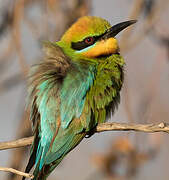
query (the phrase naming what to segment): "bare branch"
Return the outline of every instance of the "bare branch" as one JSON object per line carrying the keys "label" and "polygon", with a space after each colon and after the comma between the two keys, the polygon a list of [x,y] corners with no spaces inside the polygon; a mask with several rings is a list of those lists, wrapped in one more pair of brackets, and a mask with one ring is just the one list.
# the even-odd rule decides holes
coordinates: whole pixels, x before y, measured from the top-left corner
{"label": "bare branch", "polygon": [[[150,133],[159,132],[164,132],[169,133],[169,125],[165,123],[162,122],[158,124],[142,124],[124,123],[103,123],[97,126],[95,132],[100,133],[98,132],[111,131],[137,131]],[[33,141],[33,136],[31,136],[31,137],[19,139],[19,140],[5,142],[1,142],[0,145],[0,150],[10,149],[15,148],[27,146],[31,145]],[[12,173],[27,177],[32,179],[33,177],[33,175],[29,174],[10,168],[0,167],[0,171],[12,172]]]}
{"label": "bare branch", "polygon": [[0,167],[0,171],[10,172],[15,174],[29,178],[33,179],[34,176],[31,174],[26,173],[16,170],[12,168]]}
{"label": "bare branch", "polygon": [[2,142],[0,144],[0,150],[2,150],[16,148],[27,146],[31,145],[33,141],[33,135],[32,137],[24,138],[12,141]]}
{"label": "bare branch", "polygon": [[[158,124],[143,124],[125,123],[117,123],[113,122],[115,123],[103,123],[97,126],[95,132],[100,133],[98,132],[111,131],[137,131],[150,133],[159,132],[164,132],[169,133],[169,125],[165,123],[162,122]],[[31,137],[19,139],[19,140],[5,142],[1,142],[0,145],[0,150],[2,150],[16,148],[27,146],[31,145],[33,141],[33,136],[31,136]]]}
{"label": "bare branch", "polygon": [[158,124],[138,124],[130,123],[132,124],[128,123],[104,123],[97,126],[96,131],[96,132],[111,131],[137,131],[150,133],[159,132],[164,132],[169,133],[169,125],[168,125],[165,123],[162,122]]}

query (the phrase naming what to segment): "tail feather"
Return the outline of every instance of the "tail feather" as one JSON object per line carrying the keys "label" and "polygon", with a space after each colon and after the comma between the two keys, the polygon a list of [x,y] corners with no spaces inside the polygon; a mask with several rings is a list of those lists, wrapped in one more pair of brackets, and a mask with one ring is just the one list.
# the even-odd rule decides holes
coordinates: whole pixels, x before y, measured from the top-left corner
{"label": "tail feather", "polygon": [[39,171],[39,166],[36,167],[33,174],[34,176],[35,177],[31,180],[46,180],[49,175],[57,165],[61,162],[64,157],[63,155],[61,158],[57,159],[57,162],[56,160],[54,165],[54,163],[52,163],[48,165],[44,165],[42,169]]}
{"label": "tail feather", "polygon": [[39,170],[39,165],[38,163],[35,169],[33,174],[34,176],[33,180],[46,180],[50,173],[55,169],[65,156],[68,153],[78,145],[84,137],[85,137],[86,133],[80,133],[82,134],[78,134],[74,135],[74,136],[71,142],[70,141],[67,147],[67,150],[64,152],[63,152],[62,156],[61,156],[57,159],[49,164],[44,164],[41,170]]}
{"label": "tail feather", "polygon": [[[32,145],[33,150],[29,159],[29,161],[26,167],[25,172],[25,173],[29,173],[33,166],[34,166],[36,158],[36,154],[37,150],[36,152],[38,146],[39,140],[39,139],[37,136],[34,140],[33,147]],[[23,177],[22,180],[25,180],[25,177]]]}
{"label": "tail feather", "polygon": [[[33,166],[34,166],[36,157],[36,153],[33,152],[32,155],[31,155],[28,163],[25,170],[25,173],[29,173]],[[23,177],[22,180],[25,180],[25,177]]]}

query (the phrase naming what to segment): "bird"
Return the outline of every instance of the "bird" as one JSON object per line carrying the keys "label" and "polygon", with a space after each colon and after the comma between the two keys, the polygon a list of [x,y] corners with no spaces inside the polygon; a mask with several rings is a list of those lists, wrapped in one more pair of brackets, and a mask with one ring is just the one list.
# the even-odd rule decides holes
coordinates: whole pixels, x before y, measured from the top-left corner
{"label": "bird", "polygon": [[[54,170],[67,154],[77,146],[81,142],[83,138],[92,136],[98,124],[104,123],[114,112],[120,101],[120,91],[123,85],[125,61],[121,55],[116,35],[124,29],[136,22],[136,20],[125,21],[112,26],[108,21],[102,18],[94,16],[83,16],[76,21],[63,35],[59,41],[55,42],[43,42],[44,59],[32,67],[28,82],[28,106],[30,109],[30,119],[32,123],[32,128],[34,139],[31,149],[30,156],[25,172],[27,173],[34,167],[33,180],[46,180],[50,173]],[[22,180],[26,178],[24,176]]]}

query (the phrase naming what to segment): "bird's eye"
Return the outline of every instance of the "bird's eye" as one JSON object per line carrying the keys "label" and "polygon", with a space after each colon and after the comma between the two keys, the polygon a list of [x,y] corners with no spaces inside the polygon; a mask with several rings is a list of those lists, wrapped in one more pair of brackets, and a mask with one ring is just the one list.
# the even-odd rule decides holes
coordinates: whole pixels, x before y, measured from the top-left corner
{"label": "bird's eye", "polygon": [[94,38],[92,37],[89,37],[85,38],[84,42],[89,45],[93,44],[94,42]]}
{"label": "bird's eye", "polygon": [[96,42],[97,38],[95,37],[88,37],[86,38],[81,41],[77,42],[73,42],[71,43],[71,47],[75,50],[81,50],[88,47],[88,46],[92,45]]}

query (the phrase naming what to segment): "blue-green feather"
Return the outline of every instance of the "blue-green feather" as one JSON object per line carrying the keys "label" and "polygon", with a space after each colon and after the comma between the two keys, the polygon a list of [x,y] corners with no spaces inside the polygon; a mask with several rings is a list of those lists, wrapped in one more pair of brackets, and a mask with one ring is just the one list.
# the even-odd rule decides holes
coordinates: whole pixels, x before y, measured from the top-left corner
{"label": "blue-green feather", "polygon": [[82,113],[85,101],[85,96],[87,92],[92,85],[95,77],[95,67],[92,66],[86,67],[81,68],[77,66],[76,69],[76,71],[72,71],[69,73],[67,75],[64,80],[61,90],[60,94],[61,102],[60,110],[61,114],[61,124],[62,128],[67,128],[69,124],[73,118],[79,118]]}
{"label": "blue-green feather", "polygon": [[31,84],[29,88],[30,93],[31,119],[33,123],[33,127],[35,138],[31,157],[36,157],[34,162],[30,161],[34,158],[30,158],[27,168],[27,173],[35,163],[34,180],[46,179],[49,173],[56,167],[66,154],[74,148],[89,132],[98,123],[104,122],[108,113],[113,110],[118,103],[119,93],[122,83],[121,79],[122,71],[120,63],[123,65],[123,61],[119,55],[114,55],[97,63],[90,62],[86,63],[84,61],[74,62],[67,57],[60,48],[52,44],[47,44],[50,48],[46,60],[42,63],[38,65],[33,74],[31,80]]}
{"label": "blue-green feather", "polygon": [[[86,94],[92,85],[95,77],[95,70],[93,66],[82,66],[76,67],[76,64],[71,70],[67,72],[67,76],[64,79],[60,88],[58,85],[53,83],[48,79],[41,82],[37,87],[38,92],[37,93],[37,98],[36,102],[38,107],[38,110],[41,116],[39,135],[40,135],[40,140],[39,145],[37,150],[35,166],[39,165],[39,171],[41,170],[44,164],[48,164],[58,159],[65,154],[70,151],[71,147],[70,145],[74,138],[77,133],[83,130],[83,128],[77,129],[76,128],[76,132],[70,132],[69,125],[74,118],[79,118],[82,113],[85,101]],[[57,135],[54,140],[52,147],[50,149],[50,145],[55,133],[57,128],[56,121],[59,116],[61,117],[61,127],[60,127]],[[57,96],[54,96],[54,91],[58,92]],[[90,123],[90,116],[89,114],[88,122]]]}
{"label": "blue-green feather", "polygon": [[[44,163],[44,159],[49,148],[50,143],[57,127],[56,126],[52,126],[52,124],[54,124],[58,115],[57,112],[57,103],[56,99],[53,99],[53,96],[49,97],[51,94],[51,90],[53,89],[52,84],[50,84],[48,80],[46,80],[39,85],[38,90],[37,103],[39,112],[41,115],[40,130],[40,134],[39,134],[41,138],[39,144],[37,152],[36,163],[36,165],[39,161],[40,160],[39,168],[41,171],[41,167],[42,169]],[[52,127],[54,128],[51,128]]]}

